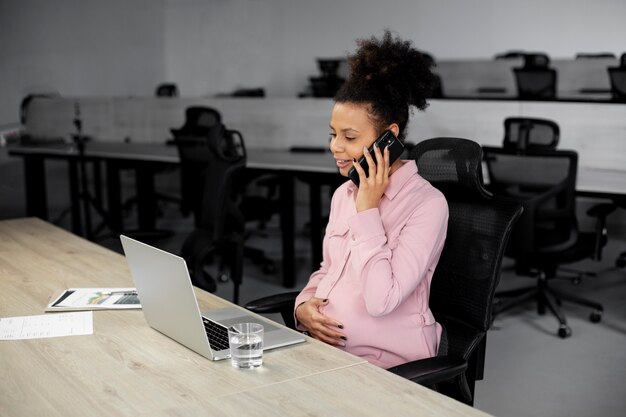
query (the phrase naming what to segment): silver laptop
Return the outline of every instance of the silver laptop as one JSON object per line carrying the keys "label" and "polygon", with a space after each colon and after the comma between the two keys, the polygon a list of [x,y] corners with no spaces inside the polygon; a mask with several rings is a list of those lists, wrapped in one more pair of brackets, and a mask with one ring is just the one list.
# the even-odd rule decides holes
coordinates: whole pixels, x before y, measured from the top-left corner
{"label": "silver laptop", "polygon": [[297,332],[282,327],[237,307],[232,307],[208,310],[201,315],[186,264],[184,259],[121,234],[121,241],[133,280],[135,284],[145,317],[150,326],[188,348],[211,360],[222,360],[230,357],[227,334],[227,328],[235,323],[248,322],[261,323],[264,327],[264,350],[305,342],[305,338]]}

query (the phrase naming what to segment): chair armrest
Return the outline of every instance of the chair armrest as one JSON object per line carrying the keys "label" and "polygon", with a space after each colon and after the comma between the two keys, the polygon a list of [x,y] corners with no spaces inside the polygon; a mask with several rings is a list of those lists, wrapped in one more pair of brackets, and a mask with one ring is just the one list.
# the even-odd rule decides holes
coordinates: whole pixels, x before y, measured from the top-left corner
{"label": "chair armrest", "polygon": [[594,217],[606,217],[614,211],[616,210],[617,206],[612,203],[600,203],[602,204],[597,204],[593,206],[587,211],[587,215]]}
{"label": "chair armrest", "polygon": [[437,356],[435,357],[410,362],[388,369],[388,371],[422,385],[431,386],[435,384],[453,379],[455,377],[464,373],[468,366],[467,362],[463,359],[459,357],[449,356]]}
{"label": "chair armrest", "polygon": [[286,308],[289,308],[293,311],[295,299],[299,292],[289,292],[287,293],[282,293],[250,301],[245,306],[245,308],[256,313],[278,313],[282,311]]}
{"label": "chair armrest", "polygon": [[280,313],[286,326],[295,330],[295,320],[293,315],[295,299],[300,292],[289,292],[287,293],[282,293],[250,301],[245,306],[245,308],[253,312],[261,314]]}

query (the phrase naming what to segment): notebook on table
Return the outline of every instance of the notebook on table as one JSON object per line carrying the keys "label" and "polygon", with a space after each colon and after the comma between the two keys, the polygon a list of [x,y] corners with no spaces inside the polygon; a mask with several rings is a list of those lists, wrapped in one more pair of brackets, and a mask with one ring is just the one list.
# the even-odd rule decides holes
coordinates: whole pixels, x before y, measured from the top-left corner
{"label": "notebook on table", "polygon": [[151,327],[199,354],[211,360],[222,360],[230,357],[228,342],[227,328],[235,323],[250,322],[259,323],[264,326],[264,350],[286,346],[306,341],[304,336],[296,332],[278,325],[237,307],[211,309],[201,314],[195,295],[185,260],[180,257],[125,236],[121,235],[121,242],[142,307],[146,320]]}

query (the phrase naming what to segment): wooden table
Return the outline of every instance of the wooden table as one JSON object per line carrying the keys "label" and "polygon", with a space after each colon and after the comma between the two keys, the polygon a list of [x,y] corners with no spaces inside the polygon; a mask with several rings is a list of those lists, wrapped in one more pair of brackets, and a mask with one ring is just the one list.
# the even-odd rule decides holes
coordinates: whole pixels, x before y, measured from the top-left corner
{"label": "wooden table", "polygon": [[[147,326],[141,311],[94,311],[94,335],[0,342],[0,367],[3,379],[0,390],[0,414],[8,416],[158,416],[250,415],[269,416],[354,415],[364,416],[393,415],[481,416],[486,414],[377,368],[356,357],[312,339],[302,344],[265,352],[263,366],[257,370],[245,371],[233,368],[228,361],[211,362]],[[38,219],[0,220],[0,317],[41,314],[50,297],[68,287],[112,287],[133,285],[126,263],[122,256]],[[196,288],[197,298],[202,309],[232,305],[226,301]]]}

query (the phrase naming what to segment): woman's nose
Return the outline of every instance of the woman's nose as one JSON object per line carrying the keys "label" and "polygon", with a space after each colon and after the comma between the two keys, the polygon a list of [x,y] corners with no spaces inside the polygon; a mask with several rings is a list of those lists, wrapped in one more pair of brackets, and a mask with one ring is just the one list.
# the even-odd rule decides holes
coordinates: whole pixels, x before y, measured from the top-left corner
{"label": "woman's nose", "polygon": [[341,146],[340,141],[336,135],[335,137],[331,137],[330,140],[329,146],[331,153],[341,152]]}

